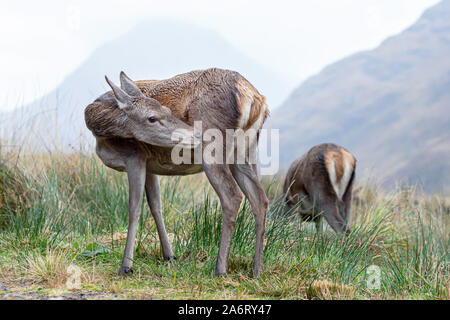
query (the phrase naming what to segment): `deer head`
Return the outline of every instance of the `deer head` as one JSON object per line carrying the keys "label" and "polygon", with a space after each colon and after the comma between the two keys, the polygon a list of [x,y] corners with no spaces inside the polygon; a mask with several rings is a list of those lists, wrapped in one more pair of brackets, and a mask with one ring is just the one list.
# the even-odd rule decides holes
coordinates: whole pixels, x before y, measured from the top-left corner
{"label": "deer head", "polygon": [[171,110],[167,107],[162,105],[156,100],[145,96],[132,80],[122,71],[120,74],[121,88],[117,86],[105,76],[107,82],[113,91],[114,97],[120,109],[125,113],[126,117],[124,123],[127,128],[133,134],[135,139],[153,145],[164,147],[172,147],[179,145],[185,148],[192,148],[200,143],[200,135],[194,135],[194,129],[190,126],[179,119],[172,115]]}

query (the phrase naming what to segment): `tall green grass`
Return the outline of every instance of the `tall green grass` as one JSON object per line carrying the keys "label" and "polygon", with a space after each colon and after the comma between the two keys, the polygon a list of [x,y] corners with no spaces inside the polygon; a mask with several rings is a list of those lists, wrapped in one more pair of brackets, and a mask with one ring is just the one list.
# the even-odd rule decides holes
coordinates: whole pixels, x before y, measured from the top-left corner
{"label": "tall green grass", "polygon": [[[166,224],[177,260],[168,263],[162,260],[157,232],[147,205],[144,201],[137,239],[136,253],[134,265],[138,275],[124,280],[117,278],[115,273],[120,263],[128,220],[128,188],[126,175],[109,170],[92,155],[78,154],[66,155],[56,154],[13,157],[3,154],[0,161],[0,267],[11,279],[34,275],[30,268],[43,257],[63,253],[67,260],[84,267],[87,273],[98,272],[101,276],[97,283],[107,292],[125,280],[133,289],[157,288],[168,297],[186,298],[243,297],[276,298],[400,298],[449,299],[449,200],[443,196],[425,196],[411,188],[398,190],[390,195],[366,186],[355,190],[354,208],[351,220],[352,232],[346,237],[328,231],[318,234],[310,223],[303,223],[297,218],[286,218],[277,214],[280,209],[277,201],[273,201],[268,212],[264,257],[265,271],[259,279],[252,279],[251,274],[254,249],[255,225],[250,205],[244,200],[239,213],[232,244],[229,267],[230,275],[224,279],[214,279],[213,274],[221,230],[221,210],[219,201],[202,174],[189,177],[166,177],[161,179],[161,192]],[[381,271],[381,287],[377,290],[367,288],[367,267],[377,265]],[[273,200],[280,197],[281,178],[264,179],[267,193]]]}

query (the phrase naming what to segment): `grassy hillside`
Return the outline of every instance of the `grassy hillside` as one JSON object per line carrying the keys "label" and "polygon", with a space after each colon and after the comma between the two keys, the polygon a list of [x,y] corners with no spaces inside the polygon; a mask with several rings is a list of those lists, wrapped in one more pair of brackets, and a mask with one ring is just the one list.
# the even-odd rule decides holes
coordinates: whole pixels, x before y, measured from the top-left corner
{"label": "grassy hillside", "polygon": [[[65,155],[57,153],[28,156],[0,149],[0,286],[0,299],[80,298],[97,299],[109,298],[164,299],[248,299],[252,298],[273,299],[450,299],[450,283],[449,234],[450,200],[441,195],[425,196],[410,187],[388,194],[362,186],[356,187],[351,234],[345,238],[328,231],[319,235],[309,223],[301,225],[297,219],[290,221],[276,217],[277,206],[273,200],[267,221],[266,244],[264,256],[265,270],[258,280],[251,277],[254,237],[254,222],[248,203],[243,203],[239,214],[231,251],[229,277],[214,278],[213,274],[218,245],[221,220],[220,206],[217,198],[202,175],[179,178],[162,178],[161,187],[165,221],[177,259],[171,262],[163,261],[155,226],[146,203],[143,209],[138,233],[133,276],[126,278],[116,276],[124,246],[127,224],[127,176],[108,169],[93,156],[80,154]],[[376,264],[381,270],[380,289],[369,289],[367,268]],[[264,179],[266,191],[272,200],[280,195],[281,179]],[[80,268],[81,288],[69,290],[66,285],[72,274],[71,265]]]}

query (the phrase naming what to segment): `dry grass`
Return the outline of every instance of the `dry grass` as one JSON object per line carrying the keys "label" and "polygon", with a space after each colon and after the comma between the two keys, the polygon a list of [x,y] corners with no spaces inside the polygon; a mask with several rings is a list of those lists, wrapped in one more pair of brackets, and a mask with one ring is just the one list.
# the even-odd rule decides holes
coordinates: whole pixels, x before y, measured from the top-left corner
{"label": "dry grass", "polygon": [[60,251],[48,251],[45,255],[37,254],[28,256],[26,259],[26,264],[24,268],[24,279],[34,281],[45,284],[51,288],[65,288],[67,279],[69,277],[68,268],[71,264],[64,253]]}
{"label": "dry grass", "polygon": [[350,286],[337,283],[331,282],[327,280],[318,280],[313,282],[307,290],[307,295],[308,299],[323,299],[327,300],[336,299],[353,299],[356,295],[356,289]]}

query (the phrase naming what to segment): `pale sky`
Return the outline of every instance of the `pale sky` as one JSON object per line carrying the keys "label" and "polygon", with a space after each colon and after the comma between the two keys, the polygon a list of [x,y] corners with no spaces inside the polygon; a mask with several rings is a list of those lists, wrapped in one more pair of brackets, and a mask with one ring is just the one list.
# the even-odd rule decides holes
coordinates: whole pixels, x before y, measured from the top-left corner
{"label": "pale sky", "polygon": [[129,0],[87,1],[62,1],[50,0],[32,1],[2,0],[0,6],[0,111],[11,109],[38,98],[56,87],[64,78],[87,58],[94,49],[126,32],[141,20],[156,18],[160,19],[167,18],[179,20],[215,30],[245,54],[267,67],[282,74],[298,83],[319,71],[328,64],[355,52],[376,47],[386,37],[399,33],[417,20],[425,9],[439,2],[435,0],[304,0],[291,1],[271,0],[250,1],[246,0],[148,1]]}

